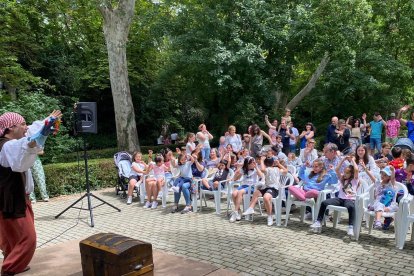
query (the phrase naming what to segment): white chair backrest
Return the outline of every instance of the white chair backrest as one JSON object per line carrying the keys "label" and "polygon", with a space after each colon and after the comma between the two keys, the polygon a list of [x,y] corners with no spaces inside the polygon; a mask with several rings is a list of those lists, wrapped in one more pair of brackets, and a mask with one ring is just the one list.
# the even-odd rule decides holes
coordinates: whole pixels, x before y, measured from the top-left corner
{"label": "white chair backrest", "polygon": [[228,180],[232,181],[234,177],[235,173],[234,170],[230,169],[229,168],[229,173],[227,177]]}
{"label": "white chair backrest", "polygon": [[180,171],[179,167],[177,167],[171,166],[171,173],[173,177],[174,178],[178,178],[180,175]]}
{"label": "white chair backrest", "polygon": [[296,175],[297,171],[296,173],[296,167],[292,165],[287,165],[288,172],[292,174],[292,175]]}

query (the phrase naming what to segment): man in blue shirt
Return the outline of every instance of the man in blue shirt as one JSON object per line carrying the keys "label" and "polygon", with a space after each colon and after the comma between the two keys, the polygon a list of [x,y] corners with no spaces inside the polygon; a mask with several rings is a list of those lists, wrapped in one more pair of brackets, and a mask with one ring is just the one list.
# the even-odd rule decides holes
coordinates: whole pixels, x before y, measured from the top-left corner
{"label": "man in blue shirt", "polygon": [[373,117],[373,121],[369,123],[371,127],[370,143],[371,155],[375,155],[375,149],[377,149],[379,153],[380,151],[381,153],[381,139],[383,127],[386,127],[386,123],[382,118],[382,116],[378,113],[380,112],[375,112]]}
{"label": "man in blue shirt", "polygon": [[399,119],[401,125],[405,125],[406,126],[408,130],[407,136],[414,144],[414,111],[411,112],[410,116],[410,120],[406,120],[402,118],[402,113],[406,112],[410,107],[409,105],[404,105],[399,111],[397,117],[397,119]]}

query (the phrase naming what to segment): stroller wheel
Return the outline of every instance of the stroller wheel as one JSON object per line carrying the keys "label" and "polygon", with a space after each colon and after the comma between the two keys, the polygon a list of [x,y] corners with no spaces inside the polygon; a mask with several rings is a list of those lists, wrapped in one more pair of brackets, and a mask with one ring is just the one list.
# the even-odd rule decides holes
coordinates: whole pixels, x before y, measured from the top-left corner
{"label": "stroller wheel", "polygon": [[122,193],[121,198],[124,199],[128,196],[127,195],[126,193]]}

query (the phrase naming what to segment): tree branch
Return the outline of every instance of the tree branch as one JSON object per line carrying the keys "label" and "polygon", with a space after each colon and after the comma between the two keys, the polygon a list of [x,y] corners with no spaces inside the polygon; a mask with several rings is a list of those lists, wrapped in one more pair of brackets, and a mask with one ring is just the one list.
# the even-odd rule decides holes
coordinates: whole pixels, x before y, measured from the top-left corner
{"label": "tree branch", "polygon": [[287,104],[286,108],[288,108],[291,110],[295,108],[302,100],[304,97],[308,95],[315,86],[316,83],[319,78],[325,69],[330,60],[329,54],[330,53],[326,52],[320,63],[307,84],[302,88],[300,92],[296,94],[292,100]]}

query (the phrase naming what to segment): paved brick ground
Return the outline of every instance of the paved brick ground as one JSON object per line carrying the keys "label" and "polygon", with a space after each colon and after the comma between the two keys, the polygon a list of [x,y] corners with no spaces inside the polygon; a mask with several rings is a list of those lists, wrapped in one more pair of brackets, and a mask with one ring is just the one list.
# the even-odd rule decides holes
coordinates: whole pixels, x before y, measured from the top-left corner
{"label": "paved brick ground", "polygon": [[[246,275],[410,275],[414,275],[414,248],[413,243],[408,243],[403,251],[395,250],[394,231],[373,231],[371,236],[364,227],[359,242],[351,241],[346,235],[346,224],[342,224],[335,230],[330,223],[320,235],[309,233],[309,223],[299,223],[298,212],[293,213],[288,227],[267,227],[265,217],[256,216],[254,222],[243,221],[231,225],[223,212],[221,216],[215,215],[212,208],[203,209],[203,213],[179,214],[170,214],[167,209],[145,210],[135,201],[129,206],[115,194],[114,189],[106,189],[93,193],[123,210],[118,212],[106,205],[94,209],[95,228],[89,227],[89,212],[71,209],[58,219],[53,218],[81,195],[56,198],[47,203],[39,202],[34,205],[39,248],[72,240],[82,239],[99,232],[112,232],[151,242],[156,249],[202,261]],[[97,205],[99,201],[92,199],[93,204]],[[84,199],[83,207],[88,203]],[[212,200],[208,206],[213,207]]]}

